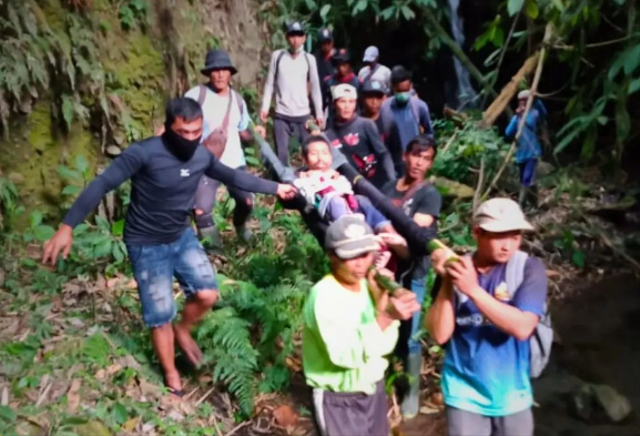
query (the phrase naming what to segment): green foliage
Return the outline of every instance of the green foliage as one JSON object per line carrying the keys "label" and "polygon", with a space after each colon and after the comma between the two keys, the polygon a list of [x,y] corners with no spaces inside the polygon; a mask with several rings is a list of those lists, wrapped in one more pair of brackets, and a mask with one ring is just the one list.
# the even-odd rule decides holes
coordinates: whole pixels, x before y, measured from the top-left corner
{"label": "green foliage", "polygon": [[120,4],[118,14],[122,28],[128,30],[134,28],[136,24],[140,24],[143,28],[147,23],[150,10],[150,6],[147,0],[129,0]]}
{"label": "green foliage", "polygon": [[461,128],[455,126],[461,122],[445,119],[434,121],[434,126],[436,130],[439,143],[439,148],[431,172],[432,174],[470,185],[475,185],[481,165],[484,159],[484,177],[485,181],[491,178],[496,173],[508,150],[509,146],[499,134],[496,129],[478,129],[477,120],[469,119],[462,122]]}
{"label": "green foliage", "polygon": [[0,231],[8,231],[12,229],[15,217],[20,209],[18,205],[19,196],[15,185],[9,180],[3,177],[0,177]]}

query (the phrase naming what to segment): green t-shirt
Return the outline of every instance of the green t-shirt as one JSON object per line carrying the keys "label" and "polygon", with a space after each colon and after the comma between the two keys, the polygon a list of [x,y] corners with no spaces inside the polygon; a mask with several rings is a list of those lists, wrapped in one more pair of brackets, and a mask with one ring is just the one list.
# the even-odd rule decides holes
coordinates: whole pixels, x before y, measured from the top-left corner
{"label": "green t-shirt", "polygon": [[309,386],[335,392],[362,392],[374,395],[377,382],[383,379],[388,362],[385,356],[393,351],[398,338],[398,321],[395,321],[383,331],[377,323],[375,306],[367,288],[366,280],[362,280],[360,292],[354,292],[345,288],[331,275],[327,275],[312,288],[303,310],[303,362],[306,381]]}

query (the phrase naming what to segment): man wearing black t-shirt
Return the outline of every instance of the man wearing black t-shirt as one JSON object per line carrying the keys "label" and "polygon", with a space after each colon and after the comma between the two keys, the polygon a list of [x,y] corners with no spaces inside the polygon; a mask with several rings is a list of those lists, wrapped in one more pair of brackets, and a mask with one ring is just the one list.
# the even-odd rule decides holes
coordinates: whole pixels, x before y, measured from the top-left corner
{"label": "man wearing black t-shirt", "polygon": [[[435,187],[426,180],[426,174],[432,165],[436,154],[436,142],[431,136],[420,135],[409,142],[403,156],[403,160],[406,168],[405,175],[399,179],[384,186],[383,191],[388,197],[420,226],[430,228],[435,228],[440,211],[442,202],[441,196]],[[417,415],[419,403],[419,384],[421,360],[420,342],[412,338],[419,329],[419,325],[421,313],[416,313],[411,320],[403,322],[400,329],[400,336],[396,350],[398,355],[405,363],[405,369],[409,374],[409,388],[404,397],[402,404],[402,413],[405,418],[411,418]],[[430,258],[426,256],[415,256],[408,252],[404,252],[406,258],[400,260],[396,277],[403,286],[415,293],[421,305],[424,301],[427,276],[430,266]]]}

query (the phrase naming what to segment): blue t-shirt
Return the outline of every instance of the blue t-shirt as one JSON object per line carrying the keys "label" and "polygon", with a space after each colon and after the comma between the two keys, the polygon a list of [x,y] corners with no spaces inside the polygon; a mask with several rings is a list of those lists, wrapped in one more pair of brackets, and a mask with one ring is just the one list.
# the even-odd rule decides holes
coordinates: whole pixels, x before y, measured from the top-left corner
{"label": "blue t-shirt", "polygon": [[[542,153],[542,149],[538,137],[538,133],[539,125],[546,116],[547,111],[541,100],[535,99],[532,107],[527,116],[527,119],[522,134],[519,139],[516,152],[516,161],[519,163],[532,159],[536,159],[540,157]],[[511,120],[505,131],[507,137],[513,137],[516,135],[520,121],[522,115],[514,115]]]}
{"label": "blue t-shirt", "polygon": [[[528,340],[520,341],[492,325],[480,312],[473,302],[463,294],[457,292],[454,298],[456,309],[456,325],[453,335],[446,348],[442,385],[445,402],[448,406],[487,416],[504,416],[525,410],[532,406],[533,398],[529,374],[530,350]],[[479,274],[479,283],[482,288],[501,301],[528,312],[542,316],[547,290],[547,280],[544,266],[540,260],[532,257],[528,259],[525,267],[524,280],[511,300],[508,292],[505,278],[506,264],[495,266],[486,274]]]}

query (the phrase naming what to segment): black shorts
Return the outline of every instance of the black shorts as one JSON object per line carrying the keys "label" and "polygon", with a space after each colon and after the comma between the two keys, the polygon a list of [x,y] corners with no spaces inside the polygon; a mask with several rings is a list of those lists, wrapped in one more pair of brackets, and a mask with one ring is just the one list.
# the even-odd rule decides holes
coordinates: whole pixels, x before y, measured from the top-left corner
{"label": "black shorts", "polygon": [[314,418],[320,436],[389,436],[389,428],[387,414],[388,410],[387,399],[383,380],[376,383],[376,391],[372,396],[364,393],[338,393],[317,389],[313,389]]}

